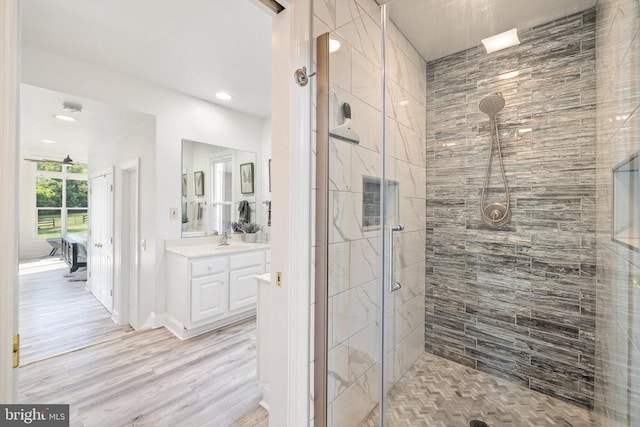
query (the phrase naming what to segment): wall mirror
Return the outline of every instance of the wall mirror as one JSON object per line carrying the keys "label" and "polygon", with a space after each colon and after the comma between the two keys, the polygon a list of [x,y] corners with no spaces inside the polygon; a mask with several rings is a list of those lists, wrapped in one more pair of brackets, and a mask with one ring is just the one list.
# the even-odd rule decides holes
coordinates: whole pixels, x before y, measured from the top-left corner
{"label": "wall mirror", "polygon": [[[182,237],[195,237],[231,231],[231,223],[238,221],[239,215],[238,208],[241,201],[248,201],[251,212],[250,222],[255,222],[256,197],[255,193],[242,192],[243,188],[240,173],[241,165],[248,164],[256,165],[256,153],[182,139]],[[248,190],[245,184],[244,190]]]}

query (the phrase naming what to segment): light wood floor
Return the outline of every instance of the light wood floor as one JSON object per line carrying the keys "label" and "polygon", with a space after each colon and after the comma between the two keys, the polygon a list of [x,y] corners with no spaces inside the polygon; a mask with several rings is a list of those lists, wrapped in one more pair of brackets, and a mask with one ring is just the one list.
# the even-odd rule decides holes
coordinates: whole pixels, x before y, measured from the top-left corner
{"label": "light wood floor", "polygon": [[[183,342],[163,328],[152,330],[116,334],[105,340],[101,339],[90,341],[87,347],[23,365],[19,370],[20,403],[70,403],[71,426],[119,426],[138,425],[161,426],[218,426],[267,427],[269,414],[258,406],[262,394],[256,378],[256,321],[251,319],[222,330],[202,335]],[[55,291],[46,283],[61,272],[53,268],[47,272],[33,273],[29,281],[51,291],[50,297],[37,296],[29,291],[21,295],[21,307],[54,306]],[[56,315],[74,324],[83,322],[59,306],[51,310],[48,322],[42,322],[25,336],[48,335],[44,330],[48,324],[65,324],[64,320],[56,321]],[[55,332],[61,341],[72,339],[67,327]],[[56,342],[57,348],[70,348],[69,343]],[[31,338],[31,346],[46,340]],[[21,314],[22,326],[28,325],[29,317],[23,319]],[[66,309],[76,309],[72,303]],[[41,301],[30,301],[31,297]]]}
{"label": "light wood floor", "polygon": [[[67,264],[58,258],[47,258],[38,260],[21,262],[19,281],[20,285],[19,298],[19,327],[21,339],[21,366],[56,355],[120,337],[134,330],[128,326],[118,326],[111,319],[111,314],[85,289],[86,281],[70,281],[73,277],[64,277],[70,272]],[[78,277],[83,272],[76,272],[73,276]]]}

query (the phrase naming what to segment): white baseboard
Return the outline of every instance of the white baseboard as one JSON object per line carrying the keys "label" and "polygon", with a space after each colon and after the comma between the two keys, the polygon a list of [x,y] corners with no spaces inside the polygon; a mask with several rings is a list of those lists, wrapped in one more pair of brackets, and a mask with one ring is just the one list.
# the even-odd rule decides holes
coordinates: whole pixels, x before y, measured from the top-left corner
{"label": "white baseboard", "polygon": [[255,309],[236,314],[217,321],[213,321],[198,327],[189,328],[169,314],[165,314],[165,319],[164,326],[177,337],[182,340],[185,340],[232,324],[248,318],[255,317],[256,314]]}

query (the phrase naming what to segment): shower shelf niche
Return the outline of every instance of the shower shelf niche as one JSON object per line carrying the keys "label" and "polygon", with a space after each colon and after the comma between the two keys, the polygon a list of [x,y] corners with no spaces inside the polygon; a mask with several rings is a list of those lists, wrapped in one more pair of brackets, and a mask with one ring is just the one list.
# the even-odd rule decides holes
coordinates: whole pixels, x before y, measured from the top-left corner
{"label": "shower shelf niche", "polygon": [[637,152],[613,168],[612,215],[612,240],[628,247],[636,251],[640,251],[640,194],[638,194],[640,187],[640,152]]}

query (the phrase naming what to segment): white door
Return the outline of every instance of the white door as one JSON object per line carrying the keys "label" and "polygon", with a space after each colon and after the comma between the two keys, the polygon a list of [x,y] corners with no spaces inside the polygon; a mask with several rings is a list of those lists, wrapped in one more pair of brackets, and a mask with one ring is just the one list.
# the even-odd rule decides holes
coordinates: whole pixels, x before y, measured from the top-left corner
{"label": "white door", "polygon": [[89,259],[90,283],[90,288],[93,295],[111,312],[113,308],[113,174],[109,173],[90,178],[89,216],[90,220],[90,255]]}

